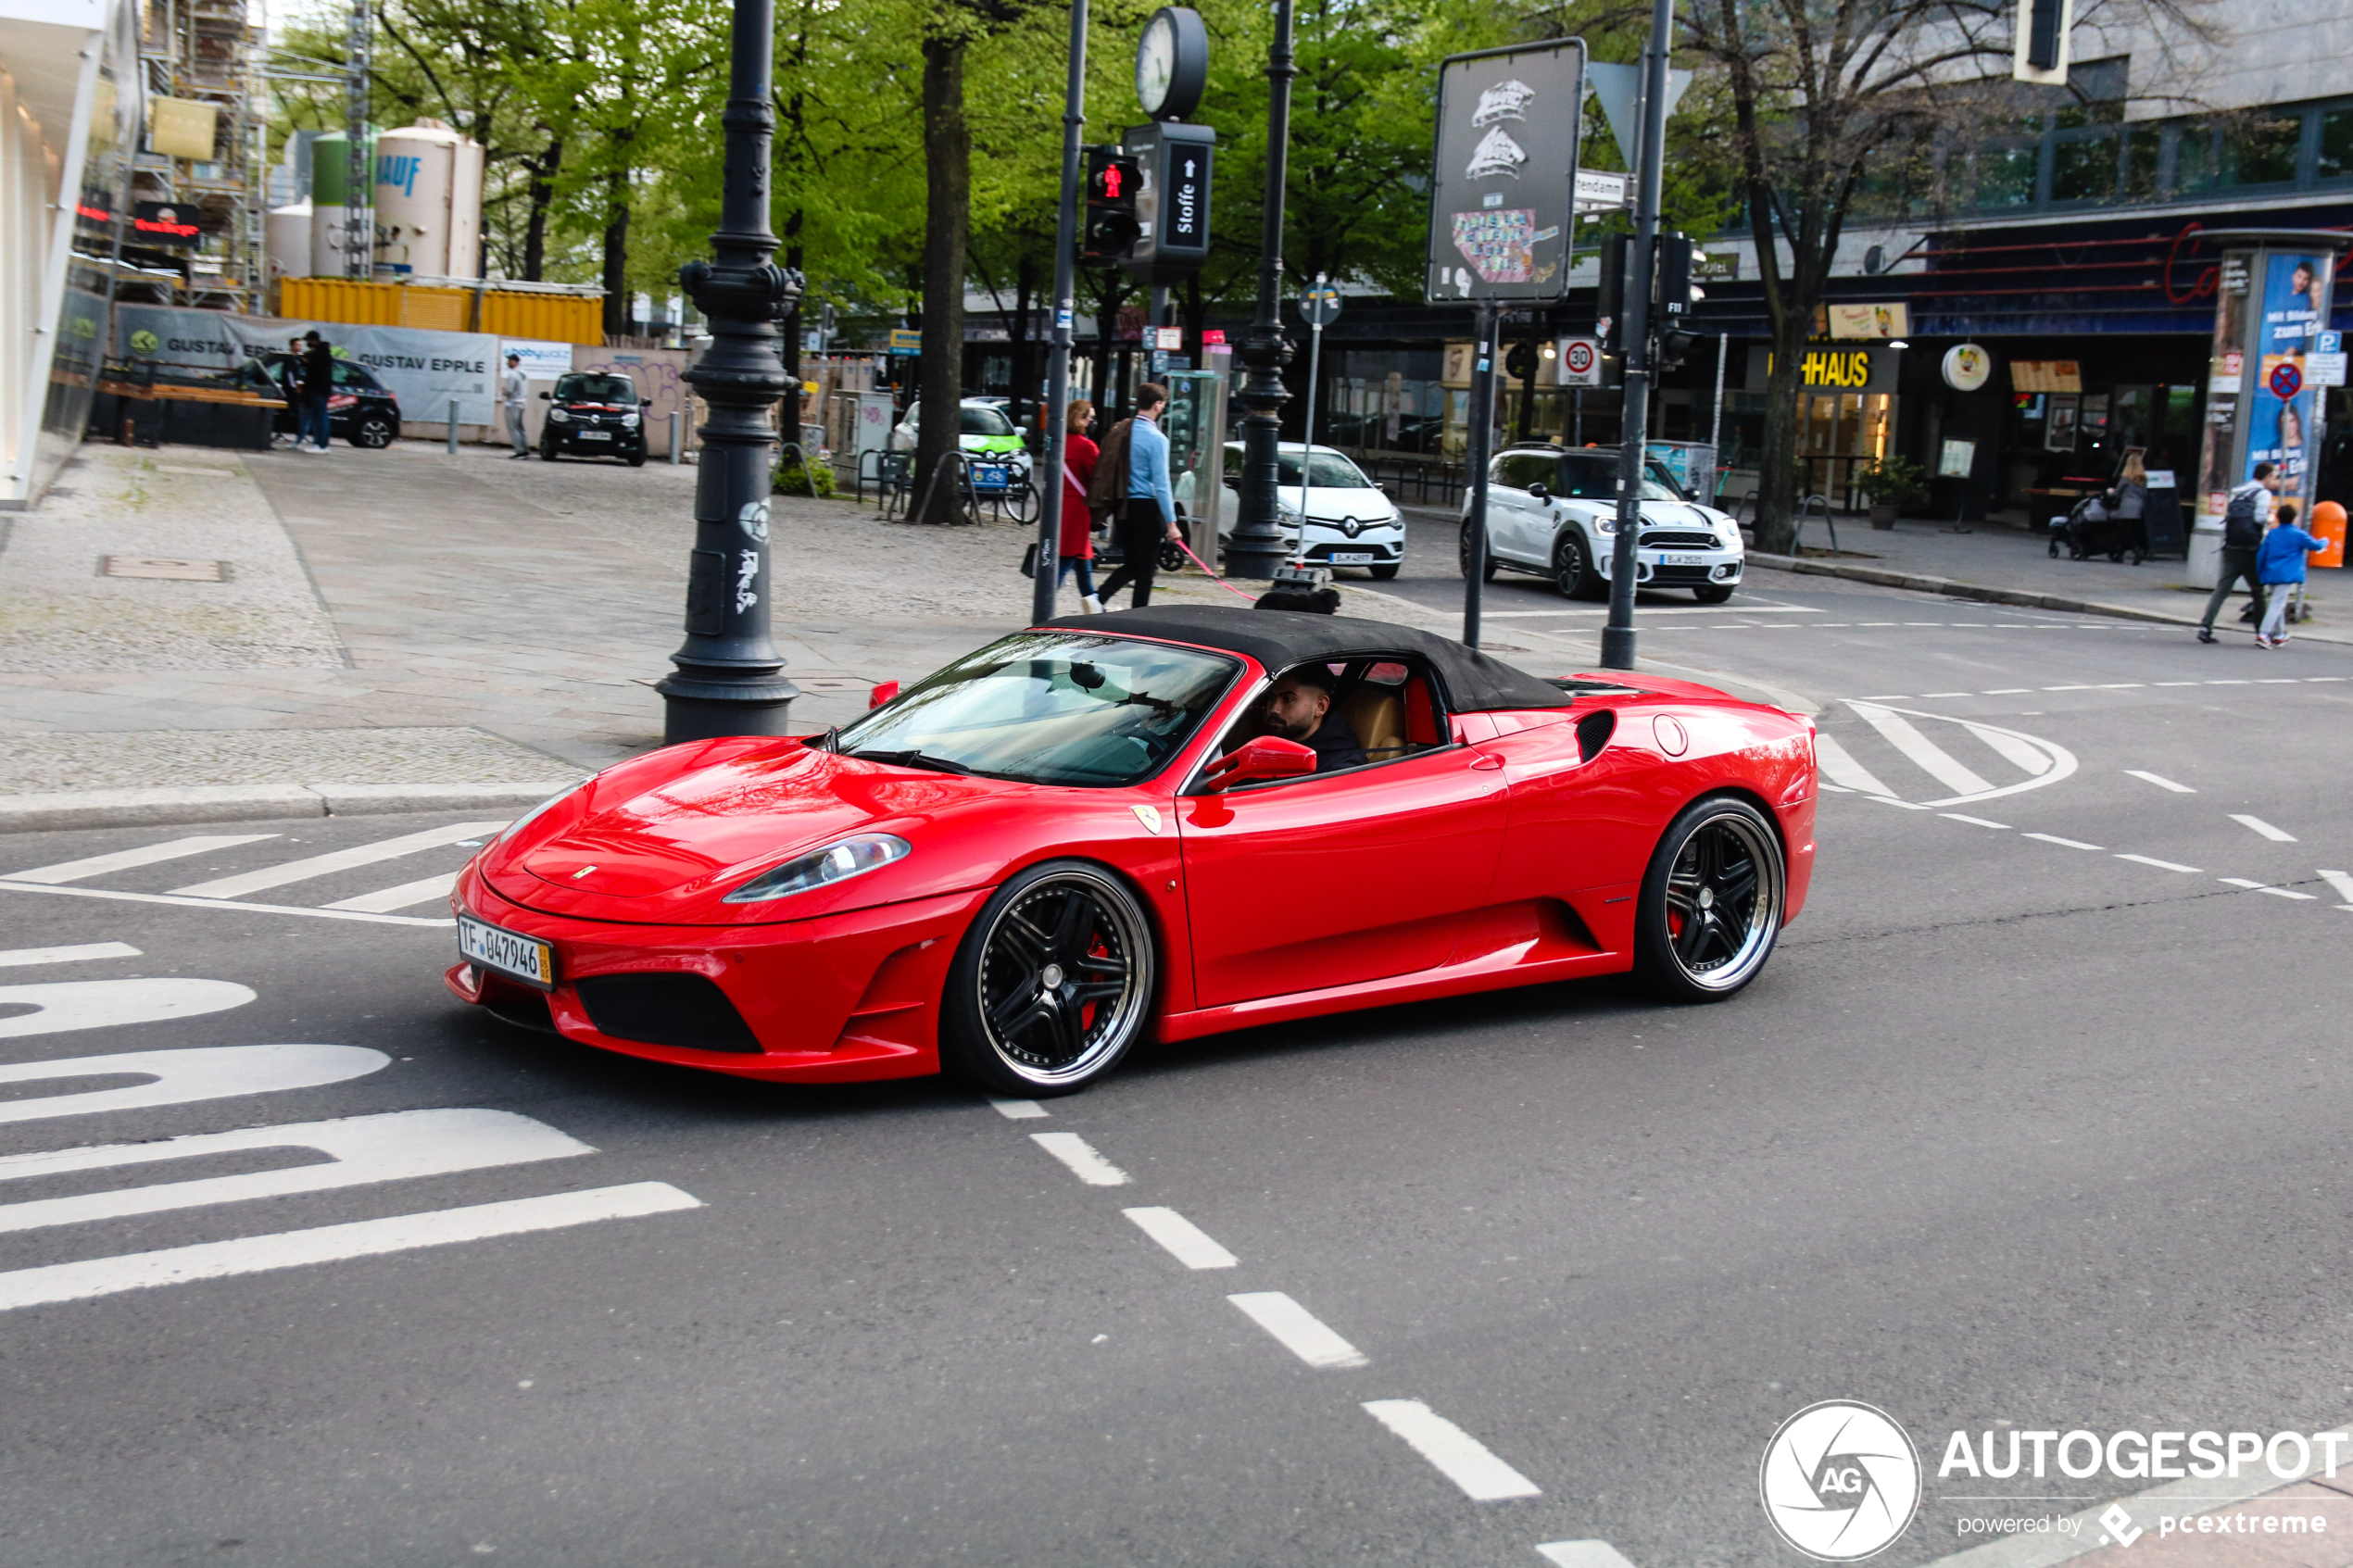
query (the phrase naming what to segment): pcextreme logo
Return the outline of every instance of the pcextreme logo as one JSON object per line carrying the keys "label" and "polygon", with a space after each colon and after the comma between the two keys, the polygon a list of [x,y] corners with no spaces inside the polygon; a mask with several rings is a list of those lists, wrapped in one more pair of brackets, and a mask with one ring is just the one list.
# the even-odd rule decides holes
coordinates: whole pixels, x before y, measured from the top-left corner
{"label": "pcextreme logo", "polygon": [[1862,1403],[1830,1399],[1808,1407],[1785,1421],[1768,1444],[1760,1471],[1760,1497],[1769,1524],[1790,1547],[1820,1562],[1845,1562],[1871,1557],[1896,1540],[1909,1525],[1921,1499],[1922,1469],[1917,1449],[1902,1427],[1882,1411]]}

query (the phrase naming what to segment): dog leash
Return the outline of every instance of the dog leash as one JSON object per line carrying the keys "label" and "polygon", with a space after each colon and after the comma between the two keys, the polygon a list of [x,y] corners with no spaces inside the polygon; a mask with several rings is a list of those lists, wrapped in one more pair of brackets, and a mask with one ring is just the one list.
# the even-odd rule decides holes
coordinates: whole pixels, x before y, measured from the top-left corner
{"label": "dog leash", "polygon": [[1229,592],[1254,604],[1255,600],[1249,595],[1234,588],[1221,577],[1187,545],[1180,539],[1174,542],[1178,543],[1180,550],[1215,582]]}

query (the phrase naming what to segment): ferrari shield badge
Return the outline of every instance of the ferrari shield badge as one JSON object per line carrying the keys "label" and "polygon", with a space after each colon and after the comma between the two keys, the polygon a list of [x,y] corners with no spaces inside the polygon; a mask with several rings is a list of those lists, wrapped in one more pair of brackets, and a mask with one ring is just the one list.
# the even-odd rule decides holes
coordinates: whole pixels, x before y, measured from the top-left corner
{"label": "ferrari shield badge", "polygon": [[1156,834],[1162,830],[1162,817],[1157,809],[1149,805],[1138,804],[1130,807],[1140,823],[1150,832]]}

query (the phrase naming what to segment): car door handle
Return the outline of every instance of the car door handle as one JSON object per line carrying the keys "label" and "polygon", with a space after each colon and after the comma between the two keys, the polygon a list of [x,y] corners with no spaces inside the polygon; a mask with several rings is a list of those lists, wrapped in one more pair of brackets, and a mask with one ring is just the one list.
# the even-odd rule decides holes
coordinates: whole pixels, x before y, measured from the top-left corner
{"label": "car door handle", "polygon": [[1500,756],[1480,752],[1475,752],[1468,765],[1471,769],[1488,771],[1501,769],[1504,765],[1504,759]]}

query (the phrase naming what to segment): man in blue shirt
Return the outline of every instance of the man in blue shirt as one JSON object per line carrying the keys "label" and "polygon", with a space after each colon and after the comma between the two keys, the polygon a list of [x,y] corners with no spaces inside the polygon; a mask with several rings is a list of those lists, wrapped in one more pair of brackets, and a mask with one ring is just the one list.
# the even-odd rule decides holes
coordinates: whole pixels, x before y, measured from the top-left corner
{"label": "man in blue shirt", "polygon": [[[1137,388],[1137,414],[1126,425],[1124,455],[1127,478],[1114,532],[1125,558],[1099,591],[1098,599],[1108,608],[1114,594],[1122,586],[1134,585],[1133,607],[1141,608],[1149,604],[1163,539],[1182,541],[1176,523],[1169,471],[1169,445],[1156,424],[1168,398],[1164,386],[1146,382]],[[1108,450],[1119,445],[1117,430],[1104,445]]]}

